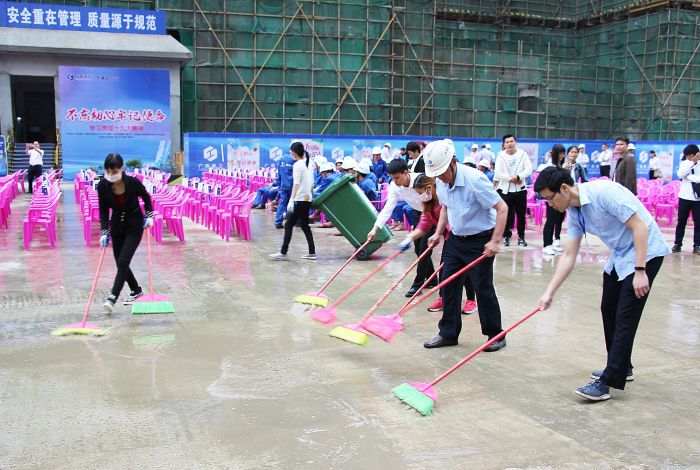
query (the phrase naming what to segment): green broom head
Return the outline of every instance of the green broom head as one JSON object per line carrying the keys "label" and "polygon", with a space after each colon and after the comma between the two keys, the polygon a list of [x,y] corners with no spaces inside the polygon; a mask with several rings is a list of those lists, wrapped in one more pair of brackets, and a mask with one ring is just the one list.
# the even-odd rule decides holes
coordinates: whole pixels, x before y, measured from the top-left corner
{"label": "green broom head", "polygon": [[97,328],[90,328],[74,327],[68,326],[70,327],[63,327],[53,330],[51,334],[55,336],[67,336],[74,335],[95,336],[97,337],[106,335],[107,331],[103,329]]}
{"label": "green broom head", "polygon": [[326,307],[329,302],[329,298],[325,296],[321,296],[312,294],[303,294],[295,297],[293,302],[299,303],[318,306],[322,307]]}
{"label": "green broom head", "polygon": [[136,315],[147,314],[170,314],[174,313],[174,304],[170,301],[156,301],[152,302],[133,302],[132,307],[131,313]]}
{"label": "green broom head", "polygon": [[413,386],[407,383],[404,383],[392,389],[392,393],[398,398],[405,403],[426,417],[431,414],[435,405],[435,401],[425,393],[420,391]]}
{"label": "green broom head", "polygon": [[356,344],[366,346],[369,338],[364,329],[355,324],[351,325],[339,326],[332,329],[329,333],[330,336],[334,337]]}

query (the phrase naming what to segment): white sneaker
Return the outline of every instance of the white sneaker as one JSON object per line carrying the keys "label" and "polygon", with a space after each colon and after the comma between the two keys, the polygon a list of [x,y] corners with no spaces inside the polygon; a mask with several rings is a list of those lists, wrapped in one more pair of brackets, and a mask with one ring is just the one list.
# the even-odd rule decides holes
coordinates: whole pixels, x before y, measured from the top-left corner
{"label": "white sneaker", "polygon": [[553,246],[556,248],[560,247],[560,239],[555,239],[553,242]]}
{"label": "white sneaker", "polygon": [[108,313],[112,313],[113,312],[116,301],[116,297],[114,295],[110,295],[103,305],[103,309]]}
{"label": "white sneaker", "polygon": [[317,259],[317,255],[315,254],[306,254],[301,256],[301,259],[310,260],[315,260]]}
{"label": "white sneaker", "polygon": [[288,256],[285,254],[280,253],[278,252],[279,253],[274,253],[269,255],[270,258],[277,261],[284,261],[288,260]]}
{"label": "white sneaker", "polygon": [[564,250],[561,246],[553,245],[552,246],[553,250],[558,254],[562,253]]}
{"label": "white sneaker", "polygon": [[550,245],[545,247],[544,247],[542,253],[548,255],[553,256],[557,254],[558,252],[554,249],[552,245]]}

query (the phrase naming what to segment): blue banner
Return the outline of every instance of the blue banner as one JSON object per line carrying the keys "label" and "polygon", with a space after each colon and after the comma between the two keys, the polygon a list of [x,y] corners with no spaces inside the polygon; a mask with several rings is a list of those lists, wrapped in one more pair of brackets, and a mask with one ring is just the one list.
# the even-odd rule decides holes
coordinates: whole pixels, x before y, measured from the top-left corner
{"label": "blue banner", "polygon": [[6,143],[5,136],[0,135],[0,176],[5,176],[8,171],[7,162],[6,147]]}
{"label": "blue banner", "polygon": [[121,154],[125,162],[134,159],[141,160],[144,165],[160,166],[169,160],[171,144],[169,71],[157,69],[129,69],[59,66],[60,132],[64,159],[63,166],[66,177],[71,178],[79,169],[101,165],[106,155],[113,152]]}
{"label": "blue banner", "polygon": [[41,29],[73,31],[87,31],[138,34],[166,34],[166,19],[165,12],[146,10],[134,10],[78,6],[23,3],[0,1],[0,27],[7,27]]}
{"label": "blue banner", "polygon": [[[255,169],[274,165],[284,154],[288,154],[290,144],[295,141],[302,141],[311,156],[322,155],[332,161],[349,155],[359,161],[362,157],[371,157],[373,147],[385,148],[385,144],[390,144],[389,155],[394,156],[410,141],[421,141],[428,142],[439,137],[415,136],[384,136],[255,134],[188,133],[184,135],[185,172],[188,177],[196,177],[211,167],[221,167],[231,170],[238,168]],[[587,168],[588,176],[600,177],[599,157],[602,144],[606,144],[614,151],[614,141],[575,141],[518,139],[517,146],[527,152],[534,168],[547,161],[552,145],[559,143],[565,147],[585,145],[584,151],[589,157]],[[686,142],[650,141],[635,141],[638,177],[648,177],[649,150],[655,150],[661,161],[665,178],[676,178],[675,170],[678,166]],[[480,153],[484,145],[489,144],[493,153],[497,155],[501,148],[501,139],[479,139],[453,138],[458,160],[463,162],[475,143]],[[616,159],[616,155],[613,162],[613,169]]]}

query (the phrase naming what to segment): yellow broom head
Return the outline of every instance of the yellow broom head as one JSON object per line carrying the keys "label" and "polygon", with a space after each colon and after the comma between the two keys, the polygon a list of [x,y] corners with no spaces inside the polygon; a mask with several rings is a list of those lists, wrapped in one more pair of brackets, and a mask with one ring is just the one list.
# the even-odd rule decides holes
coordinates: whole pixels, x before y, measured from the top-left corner
{"label": "yellow broom head", "polygon": [[332,329],[329,333],[330,336],[334,337],[356,344],[366,346],[369,338],[367,334],[347,326],[339,326]]}
{"label": "yellow broom head", "polygon": [[102,329],[96,328],[67,327],[61,327],[63,328],[58,328],[52,331],[51,335],[58,336],[80,335],[91,336],[103,336],[107,334],[107,331]]}
{"label": "yellow broom head", "polygon": [[329,298],[315,295],[306,294],[302,294],[295,297],[293,302],[299,303],[318,306],[322,307],[326,307],[329,302]]}

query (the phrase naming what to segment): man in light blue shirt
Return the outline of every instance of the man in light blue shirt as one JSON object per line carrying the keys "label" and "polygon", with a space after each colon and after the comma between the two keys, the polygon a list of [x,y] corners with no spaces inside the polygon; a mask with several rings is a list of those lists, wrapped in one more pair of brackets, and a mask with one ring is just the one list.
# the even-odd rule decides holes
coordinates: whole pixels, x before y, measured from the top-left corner
{"label": "man in light blue shirt", "polygon": [[[462,289],[467,275],[476,292],[482,333],[490,339],[502,332],[500,307],[493,284],[493,258],[498,252],[506,223],[508,208],[486,176],[478,170],[457,163],[454,146],[451,140],[446,139],[429,143],[423,152],[427,176],[437,178],[436,189],[442,208],[435,233],[428,241],[430,248],[438,245],[449,221],[450,232],[442,253],[444,265],[442,278],[446,279],[484,254],[489,257],[477,264],[458,279],[443,287],[442,296],[444,304],[442,318],[439,323],[439,335],[424,344],[425,348],[433,348],[456,345],[462,326],[460,310]],[[487,352],[498,351],[507,345],[504,337],[485,348]]]}
{"label": "man in light blue shirt", "polygon": [[601,308],[608,357],[605,369],[591,373],[593,382],[576,390],[577,394],[593,401],[610,399],[609,387],[624,389],[626,382],[634,379],[631,356],[635,334],[653,281],[662,265],[663,257],[670,254],[670,250],[653,218],[648,211],[628,189],[617,183],[601,180],[587,183],[575,184],[568,170],[558,167],[548,167],[540,173],[534,189],[550,206],[559,211],[568,213],[568,242],[553,277],[539,302],[542,309],[549,308],[554,294],[573,269],[582,238],[590,233],[599,237],[611,250],[610,257],[604,269]]}

